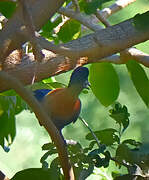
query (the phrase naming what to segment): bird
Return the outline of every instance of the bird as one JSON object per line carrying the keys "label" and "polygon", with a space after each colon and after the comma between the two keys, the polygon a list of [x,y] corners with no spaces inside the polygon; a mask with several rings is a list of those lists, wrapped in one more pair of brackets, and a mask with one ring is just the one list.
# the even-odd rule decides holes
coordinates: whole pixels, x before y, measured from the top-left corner
{"label": "bird", "polygon": [[89,89],[90,84],[88,80],[89,72],[88,68],[86,67],[78,66],[80,67],[75,68],[71,75],[70,80],[67,87],[63,88],[57,88],[53,90],[49,89],[38,89],[34,91],[33,91],[35,98],[39,101],[50,117],[52,121],[56,127],[59,131],[61,136],[63,137],[62,133],[62,129],[66,126],[71,123],[75,123],[79,116],[81,109],[81,102],[79,98],[79,95],[84,88]]}

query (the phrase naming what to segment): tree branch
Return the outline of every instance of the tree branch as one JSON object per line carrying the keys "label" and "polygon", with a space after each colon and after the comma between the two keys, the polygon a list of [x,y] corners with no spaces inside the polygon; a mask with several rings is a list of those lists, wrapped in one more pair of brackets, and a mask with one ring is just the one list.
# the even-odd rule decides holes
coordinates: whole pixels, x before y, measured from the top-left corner
{"label": "tree branch", "polygon": [[[17,94],[19,94],[28,104],[31,107],[39,121],[45,128],[51,137],[51,138],[54,142],[57,148],[60,160],[64,175],[66,180],[74,180],[74,177],[73,170],[69,162],[68,157],[68,156],[65,144],[57,129],[53,123],[50,118],[39,103],[28,89],[24,88],[22,84],[19,80],[14,77],[3,71],[1,71],[0,74],[0,85],[3,81],[9,89],[10,88],[11,88],[15,90]],[[7,83],[8,82],[10,83]]]}
{"label": "tree branch", "polygon": [[42,47],[43,48],[47,50],[53,51],[54,53],[61,54],[68,57],[79,59],[80,57],[84,57],[87,59],[100,59],[113,54],[121,51],[132,46],[145,41],[149,39],[149,28],[144,31],[140,31],[136,29],[135,28],[133,24],[133,18],[119,24],[103,29],[97,32],[69,42],[65,44],[61,44],[57,46],[53,45],[41,37],[37,37],[39,38],[39,42]]}
{"label": "tree branch", "polygon": [[107,20],[102,14],[101,11],[100,11],[97,9],[95,14],[96,16],[100,21],[101,22],[105,25],[105,27],[111,26],[110,25],[110,24]]}
{"label": "tree branch", "polygon": [[94,24],[90,19],[81,13],[77,11],[78,12],[76,12],[71,9],[66,8],[62,7],[58,10],[59,13],[64,15],[65,16],[69,17],[78,21],[82,24],[87,27],[91,30],[93,31],[97,31],[101,29],[101,28],[98,24]]}
{"label": "tree branch", "polygon": [[123,51],[120,53],[121,59],[121,61],[125,63],[129,60],[131,59],[135,60],[140,63],[147,67],[149,67],[149,54],[147,54],[135,48],[131,48],[127,49]]}
{"label": "tree branch", "polygon": [[[21,8],[22,7],[18,6],[15,13],[14,14],[9,20],[5,26],[0,33],[0,61],[3,62],[8,55],[14,50],[19,48],[26,40],[27,42],[26,35],[26,30],[23,25],[22,19],[22,15]],[[35,25],[35,30],[37,31],[46,23],[48,19],[52,17],[57,10],[61,7],[64,2],[64,0],[28,0],[28,4],[31,9],[31,13],[33,21],[34,27]]]}
{"label": "tree branch", "polygon": [[[64,54],[59,56],[46,50],[44,61],[45,62],[38,65],[37,66],[36,78],[35,81],[39,81],[44,78],[59,74],[60,73],[65,72],[79,65],[83,65],[88,63],[101,62],[101,59],[122,51],[137,44],[145,41],[149,39],[149,28],[143,31],[136,30],[133,24],[133,18],[123,22],[119,24],[101,30],[97,32],[72,41],[65,44],[61,44],[57,46],[49,42],[42,37],[38,37],[38,40],[42,48],[52,51],[58,54]],[[35,63],[29,63],[28,65],[18,66],[13,69],[7,70],[10,74],[20,79],[23,84],[30,84],[34,75],[33,74],[33,70],[35,66]],[[0,91],[3,91],[8,89],[5,84],[1,84]],[[149,67],[149,64],[146,59],[145,63],[140,60],[140,64],[141,63]],[[144,61],[144,56],[148,57],[149,56],[144,54],[142,57]],[[124,63],[123,61],[119,61],[118,63]],[[113,57],[111,60],[113,61]]]}
{"label": "tree branch", "polygon": [[7,177],[6,177],[4,173],[0,170],[0,180],[11,180]]}
{"label": "tree branch", "polygon": [[[14,66],[9,69],[7,69],[7,72],[12,76],[14,76],[21,80],[21,81],[24,85],[31,84],[33,76],[34,76],[34,70],[35,66],[37,66],[36,77],[35,81],[39,81],[45,78],[60,74],[61,73],[65,72],[74,68],[74,67],[86,64],[93,63],[108,62],[116,64],[125,64],[129,59],[133,59],[149,68],[149,55],[140,51],[135,48],[131,48],[126,51],[130,54],[126,58],[126,52],[125,55],[121,54],[121,56],[116,55],[108,56],[104,58],[100,59],[97,58],[96,60],[92,59],[90,60],[86,58],[74,59],[63,56],[56,56],[55,54],[48,51],[43,51],[45,55],[44,63],[40,64],[41,63],[36,64],[34,61],[34,57],[31,53],[28,57],[23,57],[27,59],[25,59],[22,64]],[[9,89],[4,82],[2,82],[0,88],[0,92],[4,91]]]}
{"label": "tree branch", "polygon": [[44,57],[43,52],[42,54],[42,50],[40,46],[37,42],[36,36],[35,33],[35,28],[33,23],[32,16],[29,9],[30,9],[26,0],[19,0],[19,5],[21,6],[24,23],[27,31],[27,37],[30,42],[32,46],[33,53],[35,57],[35,59],[39,62],[41,62]]}
{"label": "tree branch", "polygon": [[109,7],[108,8],[104,8],[104,9],[100,11],[102,16],[104,16],[104,18],[108,18],[108,17],[122,9],[127,6],[136,1],[137,0],[117,0],[116,2]]}
{"label": "tree branch", "polygon": [[80,12],[80,9],[79,5],[78,0],[72,0],[72,2],[75,8],[75,11]]}

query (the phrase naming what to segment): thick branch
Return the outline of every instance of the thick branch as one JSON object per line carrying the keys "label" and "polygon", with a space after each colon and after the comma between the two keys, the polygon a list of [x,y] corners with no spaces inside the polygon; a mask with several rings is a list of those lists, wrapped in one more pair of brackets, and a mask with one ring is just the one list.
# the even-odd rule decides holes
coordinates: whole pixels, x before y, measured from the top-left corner
{"label": "thick branch", "polygon": [[22,84],[15,78],[11,76],[7,73],[3,71],[1,71],[0,74],[0,85],[3,81],[9,89],[10,88],[11,88],[15,90],[17,94],[19,94],[28,104],[31,107],[39,121],[45,128],[48,132],[55,144],[57,148],[61,164],[64,174],[66,180],[74,180],[74,177],[73,170],[69,163],[68,156],[65,144],[57,129],[52,122],[50,118],[39,103],[28,89],[24,88]]}
{"label": "thick branch", "polygon": [[[133,46],[141,42],[143,42],[149,39],[149,28],[144,31],[137,31],[133,25],[133,19],[131,19],[114,26],[111,26],[105,29],[103,29],[95,33],[88,35],[76,40],[74,40],[65,44],[57,46],[53,45],[44,39],[39,36],[39,42],[42,47],[48,50],[54,51],[56,53],[62,54],[65,56],[57,56],[56,54],[48,52],[46,53],[45,62],[41,64],[37,65],[36,80],[34,81],[40,81],[41,79],[61,73],[71,69],[76,66],[95,62],[100,62],[100,59],[104,58]],[[34,71],[35,63],[31,63],[24,66],[19,66],[18,68],[10,69],[9,72],[12,75],[19,78],[24,84],[30,84],[34,75]],[[8,89],[5,84],[1,84],[0,91]],[[149,67],[147,63],[145,64]]]}
{"label": "thick branch", "polygon": [[[13,76],[15,76],[21,80],[24,85],[29,84],[31,84],[33,76],[34,76],[34,70],[35,66],[37,67],[36,76],[36,80],[34,81],[39,81],[45,78],[59,74],[67,71],[70,70],[76,66],[84,65],[85,64],[99,62],[97,63],[104,62],[108,62],[116,64],[122,64],[126,63],[128,59],[133,59],[149,68],[149,55],[142,52],[134,48],[130,48],[129,50],[128,48],[126,53],[121,54],[121,56],[116,55],[108,56],[104,58],[100,59],[100,58],[95,60],[93,59],[82,58],[78,59],[67,58],[63,56],[57,56],[54,54],[48,51],[44,51],[45,57],[46,55],[45,62],[41,64],[37,64],[33,61],[34,57],[35,56],[31,55],[28,57],[26,57],[26,61],[25,59],[26,64],[23,63],[18,66],[15,66],[10,69],[6,70]],[[0,90],[0,92],[7,90],[8,90],[8,88],[5,83],[1,83]]]}
{"label": "thick branch", "polygon": [[56,46],[55,45],[51,46],[51,45],[52,44],[40,37],[39,38],[39,42],[41,46],[45,49],[52,51],[59,54],[62,54],[69,57],[74,58],[86,57],[87,59],[91,59],[93,60],[102,58],[113,54],[121,51],[125,49],[133,46],[137,44],[145,41],[149,39],[149,28],[144,31],[140,31],[136,29],[135,28],[133,24],[133,19],[131,19],[121,23],[101,30],[95,33],[88,35],[76,40],[74,40],[65,44],[63,44]]}

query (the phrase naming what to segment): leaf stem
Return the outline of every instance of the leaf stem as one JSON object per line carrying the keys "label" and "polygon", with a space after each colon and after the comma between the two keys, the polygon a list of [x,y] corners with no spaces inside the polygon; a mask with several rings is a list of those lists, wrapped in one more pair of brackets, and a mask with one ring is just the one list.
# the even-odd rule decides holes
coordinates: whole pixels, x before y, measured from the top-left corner
{"label": "leaf stem", "polygon": [[93,136],[95,140],[96,141],[99,148],[101,147],[101,143],[100,142],[95,134],[89,126],[87,122],[80,116],[79,117],[79,118],[83,123],[89,130]]}
{"label": "leaf stem", "polygon": [[[96,141],[99,148],[101,148],[101,144],[102,145],[95,134],[89,126],[87,122],[80,116],[79,117],[79,118],[83,123],[89,130],[93,136],[95,140]],[[119,162],[116,158],[110,156],[110,160],[111,160],[119,164],[124,166],[128,169],[130,166],[123,162]],[[105,154],[103,153],[102,153],[103,155]],[[121,133],[120,134],[121,136]]]}

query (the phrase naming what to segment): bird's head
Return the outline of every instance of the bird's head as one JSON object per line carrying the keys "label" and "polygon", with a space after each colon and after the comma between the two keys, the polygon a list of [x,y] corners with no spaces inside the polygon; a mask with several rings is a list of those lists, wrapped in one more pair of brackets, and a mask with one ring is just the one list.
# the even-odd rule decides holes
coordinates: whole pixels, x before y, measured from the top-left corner
{"label": "bird's head", "polygon": [[70,81],[68,87],[75,86],[81,90],[84,88],[87,88],[88,89],[90,85],[89,81],[88,83],[88,78],[89,72],[88,68],[84,67],[77,67],[73,72],[71,76]]}

